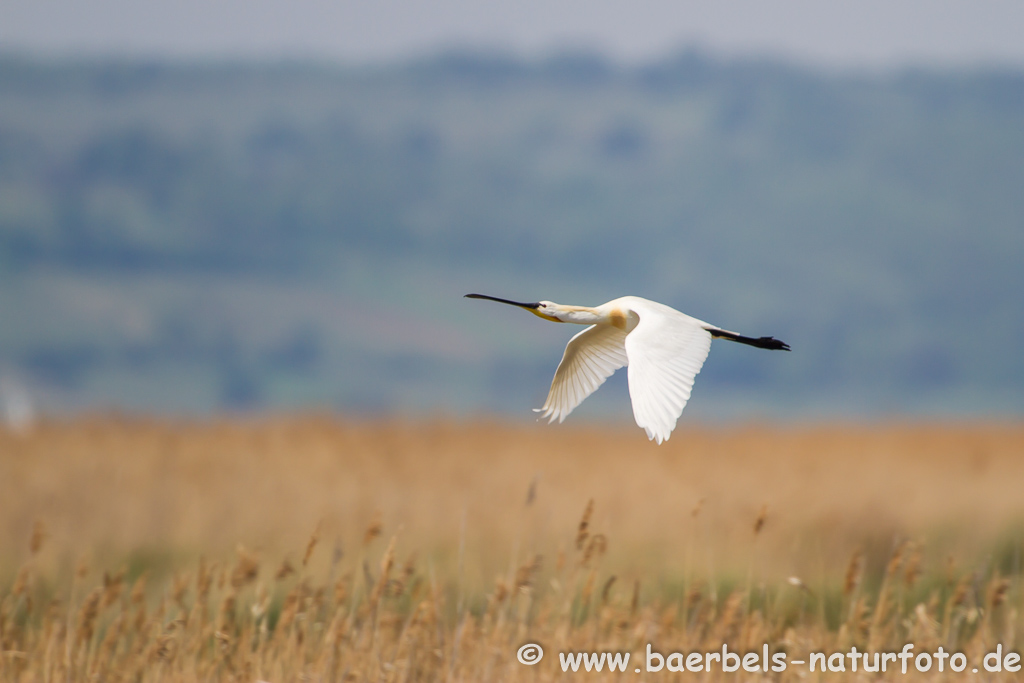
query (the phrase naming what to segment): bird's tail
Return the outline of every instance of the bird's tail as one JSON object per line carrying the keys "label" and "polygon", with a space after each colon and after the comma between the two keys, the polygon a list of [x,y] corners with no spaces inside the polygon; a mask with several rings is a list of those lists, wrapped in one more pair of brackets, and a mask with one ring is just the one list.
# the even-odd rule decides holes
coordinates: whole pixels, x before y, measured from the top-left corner
{"label": "bird's tail", "polygon": [[707,329],[713,337],[720,338],[765,349],[790,351],[789,345],[782,341],[769,336],[760,337],[756,338],[743,336],[733,332],[716,328]]}

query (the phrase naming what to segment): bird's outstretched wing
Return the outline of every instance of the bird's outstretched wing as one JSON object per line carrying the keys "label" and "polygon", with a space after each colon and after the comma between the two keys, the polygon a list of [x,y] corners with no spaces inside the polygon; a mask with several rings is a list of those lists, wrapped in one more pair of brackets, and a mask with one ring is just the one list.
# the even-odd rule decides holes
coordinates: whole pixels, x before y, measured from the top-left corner
{"label": "bird's outstretched wing", "polygon": [[636,423],[645,430],[649,438],[660,443],[668,439],[690,396],[694,379],[701,369],[710,349],[712,337],[700,321],[672,309],[653,302],[645,302],[645,306],[633,309],[640,319],[636,327],[626,338],[624,345],[628,360],[628,384]]}
{"label": "bird's outstretched wing", "polygon": [[549,393],[543,407],[535,410],[551,421],[561,422],[588,396],[592,393],[618,369],[628,364],[624,345],[626,333],[611,325],[592,325],[574,336],[569,342],[553,379]]}

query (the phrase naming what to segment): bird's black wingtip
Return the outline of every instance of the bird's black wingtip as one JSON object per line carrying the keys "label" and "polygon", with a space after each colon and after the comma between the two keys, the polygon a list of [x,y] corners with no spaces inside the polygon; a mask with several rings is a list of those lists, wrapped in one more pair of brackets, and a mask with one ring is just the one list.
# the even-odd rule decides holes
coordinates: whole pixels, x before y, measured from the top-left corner
{"label": "bird's black wingtip", "polygon": [[752,338],[716,328],[708,329],[713,337],[726,339],[732,341],[764,349],[790,351],[790,346],[784,342],[773,337],[767,336]]}

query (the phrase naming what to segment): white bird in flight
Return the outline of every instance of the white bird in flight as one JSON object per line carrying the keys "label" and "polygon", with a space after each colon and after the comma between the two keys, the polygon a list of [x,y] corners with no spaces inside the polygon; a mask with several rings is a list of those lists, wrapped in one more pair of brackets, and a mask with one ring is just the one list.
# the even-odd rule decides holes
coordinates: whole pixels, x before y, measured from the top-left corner
{"label": "white bird in flight", "polygon": [[720,338],[771,350],[790,350],[789,345],[772,337],[747,337],[715,326],[682,313],[666,305],[635,296],[621,297],[596,307],[571,306],[546,301],[523,303],[481,294],[466,294],[467,298],[490,300],[523,308],[546,320],[589,326],[571,338],[559,364],[543,407],[534,411],[560,423],[587,397],[621,367],[628,366],[628,384],[636,424],[659,444],[668,440],[690,396],[693,383],[709,352],[712,338]]}

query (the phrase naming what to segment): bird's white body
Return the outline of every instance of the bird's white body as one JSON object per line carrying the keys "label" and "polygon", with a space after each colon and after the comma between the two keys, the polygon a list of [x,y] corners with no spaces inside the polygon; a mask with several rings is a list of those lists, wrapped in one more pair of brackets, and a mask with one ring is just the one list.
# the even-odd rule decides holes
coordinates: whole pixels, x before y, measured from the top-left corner
{"label": "bird's white body", "polygon": [[635,421],[651,439],[661,443],[669,438],[690,396],[693,383],[709,352],[712,338],[706,323],[662,304],[635,296],[625,296],[591,309],[548,310],[551,306],[544,306],[539,310],[565,322],[591,325],[571,339],[555,374],[547,399],[539,412],[550,421],[562,421],[587,397],[621,367],[628,367],[628,383]]}
{"label": "bird's white body", "polygon": [[661,443],[669,438],[690,396],[695,377],[701,369],[708,354],[713,337],[721,337],[765,348],[788,350],[788,345],[768,337],[756,339],[741,336],[687,315],[663,304],[635,296],[621,297],[596,307],[567,306],[547,301],[526,304],[475,294],[468,297],[487,299],[522,307],[549,321],[589,325],[570,340],[555,374],[547,399],[539,412],[550,421],[562,421],[618,369],[628,366],[628,383],[635,421],[651,439]]}

